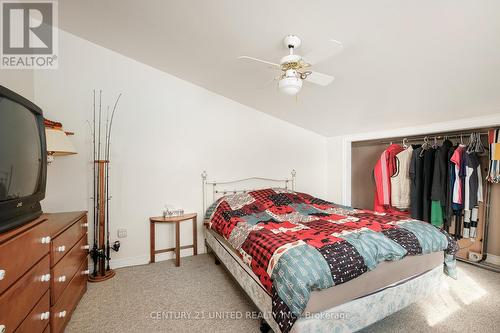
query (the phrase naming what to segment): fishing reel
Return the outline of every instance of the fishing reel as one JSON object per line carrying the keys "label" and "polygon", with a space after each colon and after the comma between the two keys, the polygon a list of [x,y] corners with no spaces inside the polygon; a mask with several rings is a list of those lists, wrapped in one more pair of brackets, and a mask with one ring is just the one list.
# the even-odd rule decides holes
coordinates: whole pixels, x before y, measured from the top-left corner
{"label": "fishing reel", "polygon": [[118,252],[120,248],[121,244],[120,241],[115,241],[111,247],[115,252]]}
{"label": "fishing reel", "polygon": [[102,259],[107,259],[106,252],[105,253],[104,249],[100,249],[96,247],[93,247],[89,252],[90,256],[95,260]]}

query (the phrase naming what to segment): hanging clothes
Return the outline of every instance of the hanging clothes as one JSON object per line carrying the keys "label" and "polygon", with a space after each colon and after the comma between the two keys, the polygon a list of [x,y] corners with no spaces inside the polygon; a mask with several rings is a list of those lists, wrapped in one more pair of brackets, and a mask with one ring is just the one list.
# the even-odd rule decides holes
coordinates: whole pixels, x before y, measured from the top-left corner
{"label": "hanging clothes", "polygon": [[448,170],[449,152],[453,145],[451,141],[446,139],[441,146],[436,149],[431,194],[431,223],[438,227],[449,225],[448,223],[446,211],[448,191],[449,174]]}
{"label": "hanging clothes", "polygon": [[479,213],[479,207],[474,207],[476,208],[472,208],[471,213],[470,236],[471,238],[475,238],[477,235],[477,229]]}
{"label": "hanging clothes", "polygon": [[[477,214],[478,213],[472,214],[473,209],[478,209],[478,204],[483,201],[483,195],[480,159],[477,153],[472,152],[470,153],[464,153],[465,174],[464,191],[464,223],[463,236],[464,238],[475,237],[475,229],[477,225]],[[476,218],[474,219],[473,214]]]}
{"label": "hanging clothes", "polygon": [[414,145],[410,165],[409,171],[410,179],[410,204],[411,202],[410,213],[411,217],[415,219],[422,220],[423,216],[423,157],[420,156],[423,149],[420,145]]}
{"label": "hanging clothes", "polygon": [[453,148],[450,158],[449,170],[450,176],[450,185],[449,206],[451,218],[455,220],[454,236],[457,239],[461,238],[462,214],[463,205],[460,201],[462,196],[462,182],[460,168],[461,170],[462,163],[463,145],[458,145]]}
{"label": "hanging clothes", "polygon": [[490,146],[489,153],[489,168],[487,178],[488,181],[494,183],[500,183],[500,129],[495,130],[490,130],[488,133],[488,142]]}
{"label": "hanging clothes", "polygon": [[452,200],[451,207],[452,208],[455,220],[455,237],[458,239],[462,238],[462,229],[463,225],[462,216],[463,207],[465,190],[464,186],[465,176],[465,167],[464,160],[465,146],[461,143],[455,150],[450,160],[453,164],[453,171],[454,175],[453,180]]}
{"label": "hanging clothes", "polygon": [[449,149],[447,158],[446,163],[447,161],[447,180],[446,203],[444,215],[443,219],[447,223],[444,228],[448,231],[452,221],[454,213],[452,206],[453,200],[453,190],[455,179],[455,166],[451,159],[454,154],[456,149],[457,149],[458,145],[457,146],[453,146]]}
{"label": "hanging clothes", "polygon": [[374,210],[378,212],[385,212],[396,213],[399,212],[391,207],[391,177],[396,173],[396,165],[395,156],[403,150],[402,146],[395,144],[391,144],[381,155],[374,168],[375,189],[374,204]]}
{"label": "hanging clothes", "polygon": [[431,218],[431,194],[433,178],[435,157],[436,149],[431,147],[424,151],[423,162],[423,174],[422,207],[422,220],[426,222],[430,222]]}
{"label": "hanging clothes", "polygon": [[464,209],[469,210],[473,208],[478,205],[478,203],[483,201],[483,197],[482,180],[481,172],[480,159],[477,153],[465,153],[464,157],[466,172],[465,184],[465,188]]}
{"label": "hanging clothes", "polygon": [[463,202],[463,180],[464,174],[462,170],[463,168],[463,160],[464,146],[460,144],[456,149],[454,153],[451,158],[451,162],[453,162],[454,166],[454,175],[455,173],[453,188],[452,204],[456,205],[451,207],[455,207],[454,210],[461,209]]}
{"label": "hanging clothes", "polygon": [[392,206],[400,210],[408,210],[410,207],[410,179],[409,170],[412,156],[413,152],[413,147],[411,146],[399,153],[395,156],[396,164],[396,170],[395,174],[391,178],[391,202]]}
{"label": "hanging clothes", "polygon": [[440,201],[432,200],[431,203],[431,208],[430,223],[435,226],[440,228],[443,227],[445,218],[445,213],[444,208],[441,204]]}

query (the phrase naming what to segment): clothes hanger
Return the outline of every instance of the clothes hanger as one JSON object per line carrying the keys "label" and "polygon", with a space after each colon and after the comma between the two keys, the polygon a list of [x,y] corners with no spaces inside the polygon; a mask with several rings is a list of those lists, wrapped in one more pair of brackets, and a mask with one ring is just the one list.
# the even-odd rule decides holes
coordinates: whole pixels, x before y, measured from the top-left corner
{"label": "clothes hanger", "polygon": [[471,133],[469,146],[467,150],[467,153],[473,153],[484,154],[486,150],[482,143],[480,133]]}
{"label": "clothes hanger", "polygon": [[423,156],[426,150],[428,150],[430,147],[430,145],[428,141],[428,137],[426,135],[424,138],[424,144],[423,142],[421,149],[422,147],[422,149],[419,155],[420,157],[424,157]]}
{"label": "clothes hanger", "polygon": [[463,142],[463,133],[460,133],[460,146],[465,147],[464,143]]}
{"label": "clothes hanger", "polygon": [[408,148],[407,141],[408,143],[408,139],[407,138],[403,138],[402,143],[403,148],[406,149]]}
{"label": "clothes hanger", "polygon": [[434,140],[433,148],[436,149],[438,146],[437,138],[435,135]]}
{"label": "clothes hanger", "polygon": [[475,148],[475,134],[473,133],[471,133],[469,137],[469,141],[468,146],[466,152],[470,154],[470,153],[474,152]]}
{"label": "clothes hanger", "polygon": [[476,152],[479,154],[485,154],[487,149],[485,148],[481,139],[481,135],[480,133],[476,133],[476,139],[477,143],[475,151]]}

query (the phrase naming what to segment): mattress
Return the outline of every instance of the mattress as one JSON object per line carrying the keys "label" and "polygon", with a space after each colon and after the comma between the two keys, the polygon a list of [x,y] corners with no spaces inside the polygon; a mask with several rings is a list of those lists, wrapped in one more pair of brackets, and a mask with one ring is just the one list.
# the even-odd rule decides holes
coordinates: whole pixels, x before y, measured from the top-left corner
{"label": "mattress", "polygon": [[[394,261],[387,261],[379,264],[375,269],[347,282],[326,289],[313,291],[304,311],[306,313],[317,313],[348,302],[380,291],[390,286],[396,285],[423,274],[439,266],[443,266],[443,258],[444,254],[442,251],[416,256],[408,256],[400,260]],[[206,230],[230,253],[233,258],[262,289],[266,291],[259,279],[245,263],[241,260],[236,251],[227,240],[212,230],[208,229]]]}
{"label": "mattress", "polygon": [[[306,310],[319,311],[374,292],[384,287],[426,272],[439,265],[437,258],[447,263],[447,267],[454,267],[454,254],[457,249],[456,241],[448,234],[426,222],[410,219],[403,215],[385,214],[338,205],[304,193],[277,188],[267,188],[223,196],[211,205],[205,215],[208,227],[224,239],[224,243],[255,276],[272,300],[272,314],[282,333],[288,333],[295,322]],[[353,282],[342,288],[338,287],[352,280],[362,281],[352,287]],[[358,278],[369,272],[381,272],[380,274],[372,273],[360,280]],[[431,253],[435,253],[432,261],[425,256]],[[324,296],[322,292],[330,289],[331,293]],[[391,267],[393,261],[403,261]],[[314,293],[322,296],[311,297]],[[390,272],[381,275],[386,269]]]}
{"label": "mattress", "polygon": [[311,313],[320,312],[330,308],[347,302],[359,298],[369,295],[391,286],[399,284],[407,280],[425,273],[443,264],[444,252],[433,252],[433,253],[416,256],[407,256],[401,260],[393,261],[387,261],[379,264],[375,269],[342,284],[323,290],[313,291],[305,311]]}

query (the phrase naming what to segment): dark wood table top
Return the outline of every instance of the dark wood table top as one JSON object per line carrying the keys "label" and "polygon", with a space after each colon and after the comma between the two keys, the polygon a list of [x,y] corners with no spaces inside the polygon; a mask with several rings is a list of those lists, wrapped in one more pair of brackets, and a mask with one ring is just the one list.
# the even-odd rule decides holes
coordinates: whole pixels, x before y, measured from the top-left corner
{"label": "dark wood table top", "polygon": [[196,217],[197,217],[197,213],[188,213],[190,214],[185,214],[181,216],[169,217],[157,216],[159,217],[150,217],[150,222],[159,223],[166,223],[179,222],[192,219]]}

